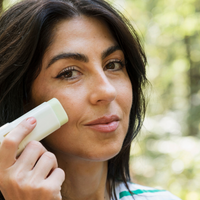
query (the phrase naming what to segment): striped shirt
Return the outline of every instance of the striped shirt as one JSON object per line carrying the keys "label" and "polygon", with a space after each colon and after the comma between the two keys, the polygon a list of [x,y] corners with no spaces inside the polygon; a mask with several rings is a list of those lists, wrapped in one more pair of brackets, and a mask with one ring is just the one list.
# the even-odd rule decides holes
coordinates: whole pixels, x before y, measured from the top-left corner
{"label": "striped shirt", "polygon": [[165,190],[160,190],[136,184],[132,183],[128,183],[130,191],[134,193],[133,198],[130,193],[127,189],[123,183],[120,183],[115,189],[117,197],[117,200],[182,200],[169,192]]}

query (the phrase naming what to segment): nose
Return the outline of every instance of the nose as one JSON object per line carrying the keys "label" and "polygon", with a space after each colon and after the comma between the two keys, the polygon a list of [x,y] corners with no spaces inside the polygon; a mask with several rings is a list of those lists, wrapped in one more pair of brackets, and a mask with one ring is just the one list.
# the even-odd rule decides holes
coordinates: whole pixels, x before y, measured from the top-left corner
{"label": "nose", "polygon": [[114,83],[110,80],[109,79],[103,71],[101,72],[103,73],[97,73],[95,76],[94,75],[90,84],[91,91],[90,92],[90,102],[93,104],[107,104],[111,102],[115,99],[117,95],[117,91],[115,87],[114,88]]}

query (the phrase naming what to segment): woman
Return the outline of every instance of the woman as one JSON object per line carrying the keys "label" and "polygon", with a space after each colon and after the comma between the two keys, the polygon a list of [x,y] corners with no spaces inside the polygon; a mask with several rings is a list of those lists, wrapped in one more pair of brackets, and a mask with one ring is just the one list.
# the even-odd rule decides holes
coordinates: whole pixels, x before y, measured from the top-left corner
{"label": "woman", "polygon": [[6,136],[0,147],[0,190],[6,200],[60,200],[77,199],[81,200],[136,199],[179,199],[166,191],[160,191],[130,183],[129,167],[128,166],[131,141],[134,139],[141,127],[145,109],[142,87],[147,81],[145,73],[146,58],[135,31],[125,18],[107,3],[102,0],[27,0],[13,6],[2,15],[0,21],[0,102],[0,119],[1,125],[15,119],[24,113],[43,102],[55,97],[61,102],[69,117],[69,122],[46,138],[41,142],[33,141],[28,144],[20,156],[16,158],[17,147],[24,137],[30,133],[36,125],[36,120],[32,117],[25,120]]}

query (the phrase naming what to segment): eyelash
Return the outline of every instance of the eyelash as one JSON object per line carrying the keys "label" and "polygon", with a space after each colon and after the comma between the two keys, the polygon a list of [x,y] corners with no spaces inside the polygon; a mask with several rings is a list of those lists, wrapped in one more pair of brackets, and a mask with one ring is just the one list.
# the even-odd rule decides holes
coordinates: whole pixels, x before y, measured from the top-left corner
{"label": "eyelash", "polygon": [[[123,60],[119,60],[113,59],[115,60],[110,60],[105,66],[105,67],[109,65],[110,64],[114,64],[112,63],[116,64],[116,63],[120,64],[120,68],[115,70],[114,70],[113,69],[109,71],[119,71],[122,70],[125,66],[125,61]],[[107,70],[109,70],[108,68]]]}
{"label": "eyelash", "polygon": [[76,77],[70,78],[66,78],[64,77],[68,74],[67,73],[75,71],[78,72],[78,70],[76,70],[74,66],[69,66],[71,67],[68,67],[62,70],[56,77],[57,78],[69,79],[73,79]]}
{"label": "eyelash", "polygon": [[[105,65],[104,69],[106,72],[106,70],[111,71],[118,71],[122,70],[125,66],[125,61],[123,60],[111,60]],[[75,79],[77,76],[73,77],[64,77],[68,74],[67,73],[71,72],[75,71],[73,72],[77,72],[81,73],[77,70],[76,70],[75,66],[72,66],[68,67],[62,70],[56,77],[56,78],[60,78],[64,79],[71,80]],[[112,63],[116,64],[116,63],[120,64],[120,65],[119,69],[105,69],[109,64],[114,64]]]}

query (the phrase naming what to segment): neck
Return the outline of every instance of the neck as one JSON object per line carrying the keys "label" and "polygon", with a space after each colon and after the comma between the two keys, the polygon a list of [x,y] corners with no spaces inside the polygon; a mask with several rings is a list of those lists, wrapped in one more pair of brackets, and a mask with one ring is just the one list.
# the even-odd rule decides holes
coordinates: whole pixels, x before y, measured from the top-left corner
{"label": "neck", "polygon": [[93,162],[72,157],[66,156],[63,159],[63,155],[61,156],[56,155],[58,162],[59,167],[62,168],[65,172],[65,180],[62,186],[62,190],[61,191],[63,199],[64,200],[109,200],[109,185],[107,181],[107,161],[101,162]]}

